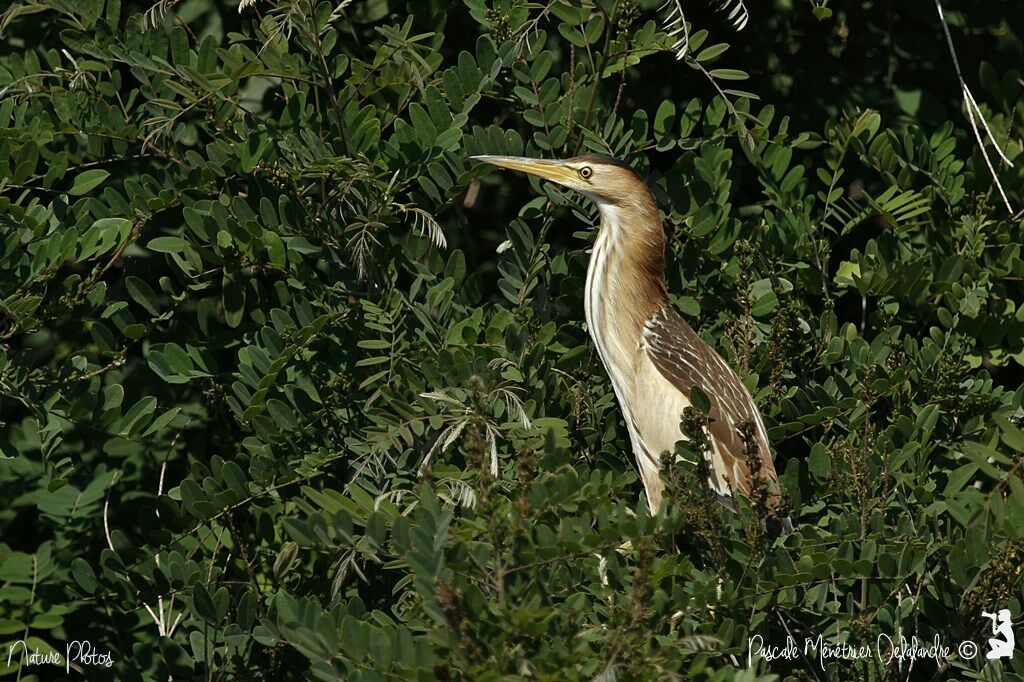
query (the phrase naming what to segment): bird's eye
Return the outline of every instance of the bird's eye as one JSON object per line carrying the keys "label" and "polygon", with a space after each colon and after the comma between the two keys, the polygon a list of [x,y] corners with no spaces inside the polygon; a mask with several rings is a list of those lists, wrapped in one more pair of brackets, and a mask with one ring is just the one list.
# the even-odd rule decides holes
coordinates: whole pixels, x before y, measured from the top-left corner
{"label": "bird's eye", "polygon": [[593,169],[590,167],[584,167],[579,170],[580,177],[586,180],[590,179],[593,175]]}

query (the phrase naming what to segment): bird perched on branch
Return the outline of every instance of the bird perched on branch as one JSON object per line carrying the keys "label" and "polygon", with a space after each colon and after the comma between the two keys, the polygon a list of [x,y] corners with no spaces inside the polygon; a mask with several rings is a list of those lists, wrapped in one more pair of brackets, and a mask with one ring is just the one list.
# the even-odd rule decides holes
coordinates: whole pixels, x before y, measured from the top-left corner
{"label": "bird perched on branch", "polygon": [[[720,502],[731,508],[734,494],[751,495],[757,475],[768,492],[770,506],[778,506],[779,487],[762,418],[748,390],[726,362],[692,330],[670,303],[664,272],[666,238],[655,199],[646,185],[627,164],[611,157],[585,156],[560,161],[501,156],[474,156],[476,160],[534,175],[582,193],[596,204],[600,213],[600,227],[588,265],[584,307],[590,336],[609,375],[631,439],[632,448],[652,513],[658,510],[665,487],[659,474],[662,452],[674,450],[675,443],[685,438],[679,427],[683,409],[689,406],[695,385],[710,398],[708,437],[711,447],[708,457],[709,483]],[[756,451],[751,462],[750,447],[744,444],[743,430],[751,434]],[[781,521],[782,529],[792,529],[788,518]]]}

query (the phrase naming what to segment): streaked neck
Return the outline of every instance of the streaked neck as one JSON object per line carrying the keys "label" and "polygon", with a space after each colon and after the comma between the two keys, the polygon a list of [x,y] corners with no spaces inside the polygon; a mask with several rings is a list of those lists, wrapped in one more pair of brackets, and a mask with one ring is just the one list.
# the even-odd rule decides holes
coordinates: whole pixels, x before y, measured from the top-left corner
{"label": "streaked neck", "polygon": [[606,352],[610,344],[622,345],[625,352],[635,347],[645,323],[668,300],[663,271],[664,263],[665,237],[656,205],[649,195],[637,197],[633,204],[599,204],[601,224],[589,263],[585,293],[585,311],[590,332],[606,365],[609,359]]}

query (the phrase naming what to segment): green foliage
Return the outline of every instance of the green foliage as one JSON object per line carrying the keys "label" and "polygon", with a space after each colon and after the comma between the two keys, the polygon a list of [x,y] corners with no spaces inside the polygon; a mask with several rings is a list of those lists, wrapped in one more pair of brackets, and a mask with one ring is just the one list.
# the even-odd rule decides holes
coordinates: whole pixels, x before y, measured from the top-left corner
{"label": "green foliage", "polygon": [[[687,4],[687,17],[634,0],[430,1],[164,0],[152,7],[114,0],[31,0],[0,13],[0,416],[0,647],[21,639],[45,652],[78,638],[112,654],[113,667],[84,670],[89,679],[753,679],[758,677],[1021,679],[1024,661],[949,660],[825,662],[809,657],[747,664],[748,637],[782,645],[787,635],[874,644],[880,635],[985,642],[988,612],[1006,607],[1022,623],[1024,301],[1021,216],[1008,216],[971,130],[933,7],[753,4],[745,33],[730,32],[740,15]],[[775,540],[748,504],[726,513],[707,494],[693,442],[667,458],[668,507],[648,516],[614,395],[582,325],[582,289],[596,209],[557,187],[472,166],[470,154],[571,155],[613,153],[650,177],[670,234],[669,288],[678,307],[746,380],[763,412],[797,532]],[[1020,13],[996,2],[946,10],[971,90],[1008,161],[994,168],[1013,208],[1024,206]],[[686,27],[685,55],[670,31]]]}

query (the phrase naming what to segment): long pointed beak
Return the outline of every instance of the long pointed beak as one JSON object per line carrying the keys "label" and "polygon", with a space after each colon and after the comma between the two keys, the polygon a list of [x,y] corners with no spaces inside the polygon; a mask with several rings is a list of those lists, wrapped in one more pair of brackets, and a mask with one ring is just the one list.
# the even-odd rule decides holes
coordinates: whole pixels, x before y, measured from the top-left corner
{"label": "long pointed beak", "polygon": [[527,158],[523,157],[481,155],[469,157],[473,159],[501,167],[519,171],[534,175],[560,184],[565,185],[576,179],[576,171],[566,165],[563,161]]}

